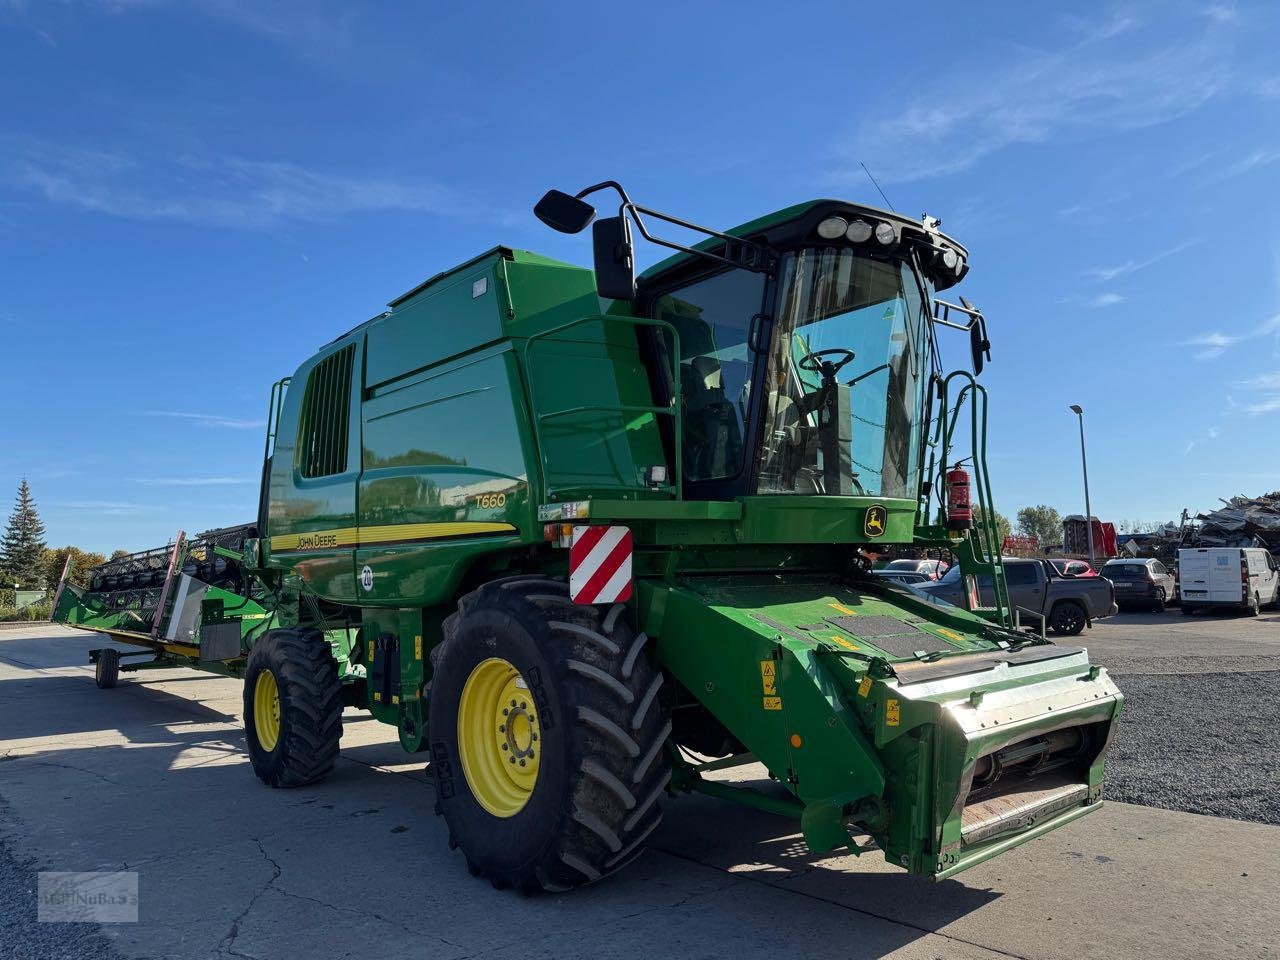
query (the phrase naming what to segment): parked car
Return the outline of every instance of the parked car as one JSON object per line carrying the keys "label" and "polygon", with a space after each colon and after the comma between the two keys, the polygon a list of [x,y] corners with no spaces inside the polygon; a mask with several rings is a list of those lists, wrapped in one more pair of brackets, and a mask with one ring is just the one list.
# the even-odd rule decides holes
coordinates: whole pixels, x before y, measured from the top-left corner
{"label": "parked car", "polygon": [[1053,558],[1048,561],[1055,567],[1059,575],[1092,577],[1099,575],[1086,561],[1061,558]]}
{"label": "parked car", "polygon": [[[1038,559],[1004,558],[1003,563],[1011,603],[1020,610],[1020,619],[1025,627],[1036,623],[1039,618],[1028,616],[1028,612],[1045,616],[1048,628],[1057,634],[1076,635],[1095,620],[1117,613],[1112,582],[1102,577],[1061,577],[1050,562]],[[966,607],[965,588],[959,565],[951,568],[940,580],[919,585],[915,588],[957,606]],[[990,576],[980,576],[977,583],[980,605],[988,607],[995,606],[994,590]]]}
{"label": "parked car", "polygon": [[897,571],[919,573],[925,574],[927,580],[936,580],[943,576],[949,568],[949,564],[945,561],[933,559],[899,559],[892,561],[881,569],[885,571]]}
{"label": "parked car", "polygon": [[1100,575],[1113,582],[1117,603],[1123,608],[1141,607],[1162,613],[1167,603],[1172,602],[1178,597],[1177,582],[1172,572],[1156,559],[1111,559],[1101,567]]}
{"label": "parked car", "polygon": [[928,574],[915,571],[885,568],[873,571],[873,575],[885,580],[897,583],[910,584],[930,583],[930,578]]}
{"label": "parked car", "polygon": [[1180,594],[1183,612],[1189,615],[1202,608],[1217,606],[1238,607],[1256,616],[1262,606],[1277,604],[1280,600],[1280,569],[1270,552],[1262,548],[1214,547],[1210,548],[1186,548],[1179,550]]}

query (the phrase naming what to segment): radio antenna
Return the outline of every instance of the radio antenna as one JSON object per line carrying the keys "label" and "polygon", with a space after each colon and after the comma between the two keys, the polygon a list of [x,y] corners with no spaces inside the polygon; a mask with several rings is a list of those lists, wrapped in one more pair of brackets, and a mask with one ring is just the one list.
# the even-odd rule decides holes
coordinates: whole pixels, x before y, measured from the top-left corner
{"label": "radio antenna", "polygon": [[865,162],[859,161],[862,168],[883,199],[886,205],[892,212],[897,212],[874,177],[866,166]]}

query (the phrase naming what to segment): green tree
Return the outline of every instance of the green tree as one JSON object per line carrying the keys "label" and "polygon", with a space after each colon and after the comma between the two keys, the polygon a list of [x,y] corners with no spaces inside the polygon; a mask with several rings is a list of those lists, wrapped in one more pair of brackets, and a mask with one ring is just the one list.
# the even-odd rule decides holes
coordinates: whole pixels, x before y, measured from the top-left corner
{"label": "green tree", "polygon": [[1055,508],[1044,505],[1023,507],[1016,514],[1017,528],[1021,535],[1035,537],[1042,549],[1051,544],[1062,543],[1063,533],[1061,516]]}
{"label": "green tree", "polygon": [[129,551],[118,548],[112,552],[109,559],[114,560],[129,556]]}
{"label": "green tree", "polygon": [[[993,509],[993,516],[996,529],[996,538],[995,549],[1000,550],[1005,538],[1011,535],[1012,525],[1007,517]],[[973,520],[975,527],[982,522],[982,512],[979,506],[973,505]]]}
{"label": "green tree", "polygon": [[68,582],[81,586],[88,586],[88,570],[105,562],[106,558],[102,553],[84,551],[71,545],[59,548],[45,550],[45,559],[44,576],[47,589],[56,590],[67,558],[71,557],[71,564],[68,573]]}
{"label": "green tree", "polygon": [[17,583],[26,588],[34,588],[45,585],[44,555],[46,548],[44,526],[38,514],[27,480],[23,478],[19,487],[14,509],[10,517],[3,537],[0,541],[0,568],[6,585]]}

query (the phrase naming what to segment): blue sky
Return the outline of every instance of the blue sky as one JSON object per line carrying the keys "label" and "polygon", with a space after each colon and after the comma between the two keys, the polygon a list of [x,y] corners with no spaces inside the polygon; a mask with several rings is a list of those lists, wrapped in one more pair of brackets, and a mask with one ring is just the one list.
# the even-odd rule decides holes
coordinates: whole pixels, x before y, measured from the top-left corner
{"label": "blue sky", "polygon": [[172,536],[254,516],[268,386],[318,347],[428,276],[500,242],[585,263],[588,243],[545,230],[529,212],[543,190],[617,178],[642,202],[714,226],[729,226],[800,200],[823,195],[879,203],[858,164],[865,160],[899,211],[935,214],[972,252],[973,271],[958,291],[984,308],[993,331],[991,469],[1000,509],[1045,502],[1066,513],[1082,510],[1076,423],[1068,403],[1086,406],[1094,512],[1108,519],[1166,520],[1232,495],[1280,488],[1280,124],[1280,69],[1273,60],[1280,10],[1263,3],[1072,4],[1070,15],[1023,3],[878,5],[786,3],[602,5],[452,5],[195,0],[0,0],[0,505],[26,474],[54,543],[139,550]]}

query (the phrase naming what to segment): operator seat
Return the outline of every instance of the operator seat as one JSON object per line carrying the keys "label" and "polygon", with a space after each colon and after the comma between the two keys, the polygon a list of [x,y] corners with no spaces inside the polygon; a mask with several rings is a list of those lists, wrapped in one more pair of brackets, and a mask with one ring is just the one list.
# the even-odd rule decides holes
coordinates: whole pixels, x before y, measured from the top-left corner
{"label": "operator seat", "polygon": [[741,462],[742,438],[737,408],[726,396],[720,362],[712,356],[696,356],[681,367],[685,435],[688,442],[685,467],[690,480],[724,477],[735,474]]}

